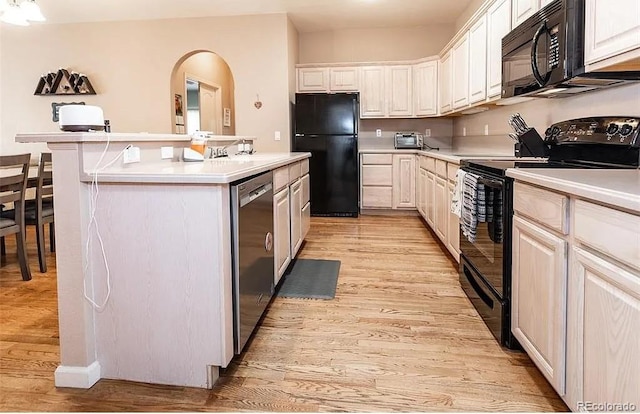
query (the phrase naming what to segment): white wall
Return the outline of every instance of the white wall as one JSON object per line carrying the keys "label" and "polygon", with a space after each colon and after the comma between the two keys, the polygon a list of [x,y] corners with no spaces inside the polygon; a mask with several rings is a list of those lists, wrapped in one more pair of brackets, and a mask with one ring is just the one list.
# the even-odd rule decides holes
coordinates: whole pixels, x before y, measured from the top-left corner
{"label": "white wall", "polygon": [[[7,25],[0,26],[0,72],[0,139],[2,153],[39,152],[47,148],[43,145],[15,144],[14,135],[20,132],[44,132],[57,130],[57,125],[51,121],[51,103],[80,101],[101,106],[111,123],[113,132],[132,132],[171,133],[173,99],[170,90],[171,73],[176,62],[184,55],[195,50],[207,50],[219,54],[230,65],[235,82],[236,135],[257,135],[256,149],[260,151],[289,151],[290,140],[273,141],[274,130],[282,131],[283,138],[290,135],[289,113],[290,79],[288,67],[288,18],[283,13],[257,16],[217,17],[145,21],[55,25],[34,25],[25,28]],[[83,73],[88,76],[97,92],[96,96],[33,96],[40,75],[62,67]],[[259,93],[263,106],[258,110],[253,105]]]}
{"label": "white wall", "polygon": [[[516,113],[520,113],[529,125],[537,130],[541,136],[549,125],[560,121],[582,117],[597,116],[627,116],[640,117],[640,84],[636,84],[597,91],[587,92],[572,97],[551,99],[539,98],[520,104],[509,106],[498,106],[484,113],[459,117],[454,119],[453,146],[458,149],[486,149],[508,151],[513,152],[513,143],[507,136],[508,132],[513,132],[508,123],[509,115]],[[485,124],[489,129],[489,136],[484,136]]]}
{"label": "white wall", "polygon": [[453,25],[447,24],[414,27],[398,28],[350,29],[331,31],[299,33],[299,63],[369,62],[376,61],[409,60],[427,57],[438,54],[454,34]]}

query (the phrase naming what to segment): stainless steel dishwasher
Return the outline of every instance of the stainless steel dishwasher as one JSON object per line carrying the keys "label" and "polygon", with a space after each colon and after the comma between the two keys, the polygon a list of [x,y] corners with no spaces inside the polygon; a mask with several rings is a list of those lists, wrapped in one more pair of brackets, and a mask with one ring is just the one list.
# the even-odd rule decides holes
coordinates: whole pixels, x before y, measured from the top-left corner
{"label": "stainless steel dishwasher", "polygon": [[262,315],[274,292],[273,211],[273,198],[272,171],[231,185],[232,235],[234,310],[234,346],[236,354],[240,354]]}

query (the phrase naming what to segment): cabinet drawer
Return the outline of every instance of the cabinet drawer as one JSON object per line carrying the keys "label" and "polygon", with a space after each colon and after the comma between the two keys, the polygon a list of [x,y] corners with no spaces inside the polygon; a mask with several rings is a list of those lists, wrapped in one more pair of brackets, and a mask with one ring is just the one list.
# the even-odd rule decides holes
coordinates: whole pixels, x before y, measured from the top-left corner
{"label": "cabinet drawer", "polygon": [[373,186],[369,187],[362,187],[362,208],[392,208],[392,187],[376,187]]}
{"label": "cabinet drawer", "polygon": [[308,158],[302,161],[301,162],[301,175],[304,175],[309,173],[309,160]]}
{"label": "cabinet drawer", "polygon": [[284,166],[273,171],[273,181],[274,193],[278,192],[281,189],[289,184],[289,166]]}
{"label": "cabinet drawer", "polygon": [[456,175],[459,169],[459,165],[451,163],[447,163],[447,174],[449,181],[454,182],[455,184],[456,179]]}
{"label": "cabinet drawer", "polygon": [[547,227],[557,231],[563,234],[568,234],[568,198],[563,195],[528,185],[516,182],[514,186],[514,211],[530,218]]}
{"label": "cabinet drawer", "polygon": [[302,184],[302,205],[303,205],[307,204],[310,200],[310,178],[309,174],[304,174],[301,179]]}
{"label": "cabinet drawer", "polygon": [[292,183],[296,181],[297,179],[301,177],[301,162],[297,162],[289,165],[289,182]]}
{"label": "cabinet drawer", "polygon": [[575,200],[575,208],[573,232],[576,240],[618,260],[636,269],[640,269],[640,216],[634,215],[581,200]]}
{"label": "cabinet drawer", "polygon": [[363,186],[392,186],[392,165],[362,165],[362,176],[361,178]]}
{"label": "cabinet drawer", "polygon": [[435,160],[435,171],[438,176],[445,178],[447,178],[447,164],[445,161],[439,160]]}
{"label": "cabinet drawer", "polygon": [[392,154],[362,154],[362,164],[387,164],[392,165]]}
{"label": "cabinet drawer", "polygon": [[435,173],[435,159],[430,157],[425,156],[421,156],[420,159],[420,168],[422,168],[431,172]]}

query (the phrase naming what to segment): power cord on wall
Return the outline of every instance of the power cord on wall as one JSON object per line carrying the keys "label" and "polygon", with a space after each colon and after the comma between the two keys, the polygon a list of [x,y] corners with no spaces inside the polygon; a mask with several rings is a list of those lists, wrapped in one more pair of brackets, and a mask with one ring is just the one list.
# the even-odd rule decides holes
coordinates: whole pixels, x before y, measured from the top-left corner
{"label": "power cord on wall", "polygon": [[[117,154],[115,158],[103,166],[100,166],[104,159],[110,145],[110,134],[106,132],[107,141],[104,149],[100,157],[93,170],[91,184],[89,191],[89,207],[90,217],[87,229],[87,239],[85,249],[85,260],[83,286],[84,294],[85,299],[98,311],[104,310],[111,294],[110,271],[103,242],[95,215],[99,193],[98,176],[99,173],[112,165],[119,160],[131,145],[127,145],[122,151]],[[87,284],[86,284],[90,261],[91,241],[91,231],[92,225],[95,230],[95,234],[99,242],[106,273],[106,279],[107,293],[101,305],[98,304],[94,299],[90,297],[87,291]],[[94,265],[91,268],[91,280],[94,281]]]}

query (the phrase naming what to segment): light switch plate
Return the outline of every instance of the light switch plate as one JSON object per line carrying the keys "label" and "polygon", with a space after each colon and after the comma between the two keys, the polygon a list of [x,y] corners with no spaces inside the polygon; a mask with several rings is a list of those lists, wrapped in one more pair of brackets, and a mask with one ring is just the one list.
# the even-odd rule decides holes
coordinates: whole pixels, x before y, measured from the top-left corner
{"label": "light switch plate", "polygon": [[280,131],[275,131],[274,138],[277,141],[281,140],[281,135]]}
{"label": "light switch plate", "polygon": [[173,157],[173,147],[161,147],[161,159],[172,159]]}

